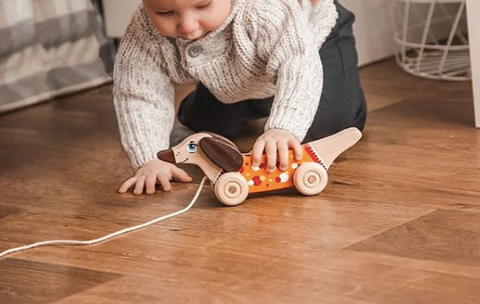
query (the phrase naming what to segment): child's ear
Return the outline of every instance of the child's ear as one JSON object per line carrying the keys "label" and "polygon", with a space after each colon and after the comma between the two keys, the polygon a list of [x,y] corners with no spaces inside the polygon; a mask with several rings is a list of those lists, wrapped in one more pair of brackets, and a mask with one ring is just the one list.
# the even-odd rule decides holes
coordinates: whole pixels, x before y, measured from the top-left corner
{"label": "child's ear", "polygon": [[242,167],[243,163],[243,159],[242,155],[238,149],[233,143],[226,139],[217,135],[211,135],[214,137],[205,137],[200,140],[199,144],[205,155],[215,164],[227,172],[236,172]]}

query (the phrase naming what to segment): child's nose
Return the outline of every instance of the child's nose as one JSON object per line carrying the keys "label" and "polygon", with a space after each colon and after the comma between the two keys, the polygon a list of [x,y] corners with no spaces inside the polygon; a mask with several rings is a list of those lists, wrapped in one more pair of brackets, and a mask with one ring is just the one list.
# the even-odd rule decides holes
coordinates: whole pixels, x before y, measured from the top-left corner
{"label": "child's nose", "polygon": [[197,20],[190,18],[183,18],[179,24],[178,28],[181,34],[188,34],[193,32],[198,29],[198,24]]}

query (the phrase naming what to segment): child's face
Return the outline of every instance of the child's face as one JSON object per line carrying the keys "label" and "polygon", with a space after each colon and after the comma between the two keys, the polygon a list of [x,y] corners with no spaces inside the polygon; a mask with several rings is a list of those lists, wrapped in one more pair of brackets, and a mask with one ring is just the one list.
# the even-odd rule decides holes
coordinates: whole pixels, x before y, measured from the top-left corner
{"label": "child's face", "polygon": [[231,0],[142,0],[149,18],[157,30],[162,34],[169,37],[180,37],[190,40],[195,40],[201,38],[209,32],[216,30],[227,20],[231,7]]}

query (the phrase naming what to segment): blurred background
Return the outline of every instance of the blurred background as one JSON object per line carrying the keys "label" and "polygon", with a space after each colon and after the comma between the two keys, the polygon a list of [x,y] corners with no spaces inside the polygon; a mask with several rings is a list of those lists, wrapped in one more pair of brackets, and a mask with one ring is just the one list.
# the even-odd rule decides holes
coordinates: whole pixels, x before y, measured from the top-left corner
{"label": "blurred background", "polygon": [[1,0],[0,5],[0,112],[5,112],[41,102],[62,95],[75,92],[103,84],[111,80],[108,74],[112,71],[115,48],[112,41],[105,37],[103,23],[100,12],[101,5],[100,1],[80,0],[71,1],[57,0]]}

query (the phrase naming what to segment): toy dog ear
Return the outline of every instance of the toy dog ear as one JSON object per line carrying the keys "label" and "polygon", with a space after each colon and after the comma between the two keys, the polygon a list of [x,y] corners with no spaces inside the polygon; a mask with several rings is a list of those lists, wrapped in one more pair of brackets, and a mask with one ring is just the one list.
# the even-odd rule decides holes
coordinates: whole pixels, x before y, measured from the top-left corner
{"label": "toy dog ear", "polygon": [[208,132],[207,133],[209,134],[214,138],[225,143],[225,144],[229,145],[234,149],[238,151],[238,149],[236,145],[231,141],[225,137],[222,136],[214,133]]}
{"label": "toy dog ear", "polygon": [[226,139],[221,137],[217,135],[211,135],[214,137],[205,137],[200,140],[199,144],[201,148],[207,157],[215,164],[227,172],[236,172],[242,167],[243,163],[243,159],[242,155],[236,146],[231,142]]}

